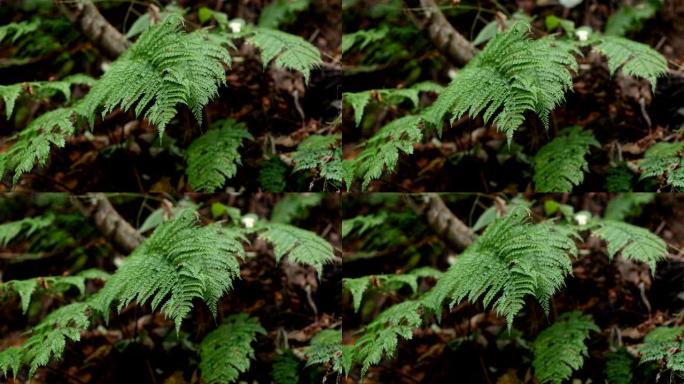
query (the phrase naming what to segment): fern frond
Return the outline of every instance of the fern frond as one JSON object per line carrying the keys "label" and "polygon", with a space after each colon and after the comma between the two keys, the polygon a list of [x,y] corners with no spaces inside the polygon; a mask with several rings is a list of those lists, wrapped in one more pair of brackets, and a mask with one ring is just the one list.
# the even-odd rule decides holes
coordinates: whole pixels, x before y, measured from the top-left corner
{"label": "fern frond", "polygon": [[274,384],[299,384],[299,368],[300,364],[298,359],[289,348],[285,353],[276,355],[273,361],[272,372],[272,376]]}
{"label": "fern frond", "polygon": [[287,183],[286,178],[290,168],[277,156],[272,156],[260,164],[260,167],[258,179],[260,188],[267,192],[284,192]]}
{"label": "fern frond", "polygon": [[231,119],[215,121],[211,129],[193,141],[186,153],[188,165],[186,172],[188,176],[188,181],[192,189],[198,191],[213,192],[224,185],[226,181],[234,176],[237,172],[237,167],[241,162],[241,157],[238,151],[244,139],[253,139],[244,124]]}
{"label": "fern frond", "polygon": [[193,113],[198,122],[202,122],[202,109],[218,92],[218,88],[225,83],[225,74],[224,65],[230,65],[230,57],[226,49],[209,37],[205,31],[186,33],[182,31],[182,18],[172,16],[143,33],[137,42],[113,63],[111,67],[96,83],[78,108],[79,114],[90,119],[92,124],[96,110],[103,105],[103,117],[118,107],[125,111],[135,107],[135,115],[144,117],[157,127],[161,137],[166,126],[177,113],[176,109],[177,105],[187,105]]}
{"label": "fern frond", "polygon": [[537,192],[571,192],[574,186],[582,183],[584,176],[584,172],[588,171],[588,164],[585,157],[591,146],[601,146],[590,131],[585,131],[579,126],[572,126],[561,130],[556,138],[542,147],[534,157],[534,180]]}
{"label": "fern frond", "polygon": [[413,334],[412,330],[422,324],[422,320],[419,312],[423,305],[417,301],[405,301],[401,303],[396,304],[382,312],[375,320],[368,325],[366,330],[362,336],[356,340],[353,349],[353,360],[362,363],[361,376],[363,377],[371,365],[377,365],[385,356],[391,359],[397,349],[399,337],[407,340],[412,338]]}
{"label": "fern frond", "polygon": [[90,324],[89,314],[90,306],[86,303],[72,303],[54,311],[44,318],[39,324],[32,328],[30,338],[19,347],[12,347],[0,352],[0,373],[5,376],[11,370],[15,377],[22,365],[29,365],[29,377],[33,376],[39,367],[47,365],[52,358],[60,358],[68,340],[76,341],[80,340],[80,333],[88,328]]}
{"label": "fern frond", "polygon": [[[16,101],[21,94],[29,95],[33,98],[51,97],[57,92],[61,93],[67,101],[71,99],[71,85],[80,84],[91,86],[95,83],[95,80],[89,76],[84,74],[75,74],[67,77],[61,80],[19,83],[7,85],[0,85],[0,96],[5,105],[5,113],[8,120],[12,115]],[[30,93],[26,91],[30,89]]]}
{"label": "fern frond", "polygon": [[312,266],[317,272],[320,278],[322,273],[322,269],[324,265],[332,262],[334,258],[334,252],[331,244],[313,232],[295,227],[287,224],[277,223],[264,223],[262,229],[258,236],[273,245],[276,261],[278,262],[286,255],[290,262],[308,265]]}
{"label": "fern frond", "polygon": [[450,112],[453,121],[465,115],[473,117],[482,113],[485,122],[493,122],[500,131],[504,132],[510,142],[514,133],[524,120],[524,115],[528,110],[537,113],[544,124],[548,128],[550,112],[564,99],[564,93],[572,88],[572,78],[570,70],[577,70],[577,64],[573,54],[577,50],[567,44],[562,44],[550,38],[531,40],[525,24],[520,23],[515,25],[508,31],[497,34],[476,57],[461,70],[447,88],[439,97],[425,117],[432,123],[440,126],[445,115]]}
{"label": "fern frond", "polygon": [[572,271],[571,258],[577,255],[577,249],[573,239],[577,235],[571,230],[560,230],[554,226],[543,223],[534,225],[529,222],[529,213],[526,208],[517,205],[507,216],[495,220],[475,242],[458,258],[456,262],[440,279],[424,300],[427,306],[435,311],[439,310],[444,300],[449,296],[452,305],[466,299],[472,303],[481,298],[485,307],[492,307],[498,315],[506,318],[510,330],[515,315],[523,309],[526,296],[534,296],[548,314],[550,297],[564,284],[565,279]]}
{"label": "fern frond", "polygon": [[40,19],[37,18],[32,20],[6,24],[7,25],[0,26],[0,42],[3,42],[6,38],[10,38],[10,42],[12,43],[16,42],[19,38],[23,36],[28,35],[36,31],[40,25]]}
{"label": "fern frond", "polygon": [[14,174],[13,183],[17,183],[21,175],[31,170],[36,164],[44,165],[47,160],[52,146],[65,147],[65,138],[73,134],[75,130],[73,118],[74,113],[72,109],[66,108],[60,108],[44,114],[32,121],[26,128],[13,138],[16,142],[5,152],[0,154],[0,178],[4,177],[6,172],[11,170]]}
{"label": "fern frond", "polygon": [[628,223],[612,220],[601,220],[592,230],[592,235],[596,236],[606,241],[608,253],[611,259],[619,253],[626,259],[639,261],[647,264],[654,274],[657,262],[667,257],[668,253],[666,243],[659,237],[648,230]]}
{"label": "fern frond", "polygon": [[413,107],[419,106],[419,94],[422,92],[431,92],[439,94],[443,91],[443,87],[433,82],[426,81],[414,85],[408,88],[388,89],[377,89],[358,92],[347,92],[343,93],[343,101],[352,107],[354,114],[354,118],[356,126],[360,124],[367,106],[372,99],[390,105],[397,105],[405,101],[410,101]]}
{"label": "fern frond", "polygon": [[277,28],[284,23],[289,23],[294,21],[298,13],[305,10],[310,6],[311,0],[276,0],[263,8],[259,16],[258,25],[265,28]]}
{"label": "fern frond", "polygon": [[249,26],[245,26],[245,31],[242,36],[246,36],[246,42],[255,46],[261,50],[262,61],[265,68],[272,61],[280,67],[297,71],[303,74],[307,84],[312,70],[319,67],[322,63],[321,55],[318,49],[301,37],[273,29]]}
{"label": "fern frond", "polygon": [[235,382],[241,373],[248,370],[255,353],[251,345],[258,334],[267,334],[256,318],[251,318],[244,313],[229,316],[216,330],[209,333],[202,341],[199,347],[201,361],[199,366],[203,382],[207,384],[223,384]]}
{"label": "fern frond", "polygon": [[340,374],[349,370],[344,368],[343,357],[342,334],[341,330],[325,329],[316,334],[311,340],[310,345],[305,351],[307,359],[306,366],[317,365],[329,365],[333,371]]}
{"label": "fern frond", "polygon": [[337,185],[341,184],[343,179],[343,175],[340,142],[341,142],[341,135],[336,134],[327,136],[319,135],[312,135],[308,137],[299,144],[295,153],[292,159],[294,166],[293,172],[305,170],[317,170],[320,177]]}
{"label": "fern frond", "polygon": [[627,4],[621,4],[617,11],[608,18],[605,28],[605,34],[615,36],[623,36],[629,32],[640,29],[642,22],[654,16],[661,4],[659,0],[653,1],[646,1],[634,6]]}
{"label": "fern frond", "polygon": [[362,235],[370,229],[378,226],[384,223],[387,218],[387,214],[381,211],[377,214],[372,214],[354,217],[350,219],[346,219],[342,221],[342,229],[341,234],[343,238],[348,236],[355,231],[359,236]]}
{"label": "fern frond", "polygon": [[629,384],[633,383],[632,367],[634,359],[625,348],[620,348],[619,350],[610,352],[607,357],[604,373],[609,384]]}
{"label": "fern frond", "polygon": [[314,207],[320,205],[324,197],[323,193],[292,193],[286,195],[276,203],[271,212],[271,222],[288,224],[294,221],[304,219],[309,216],[309,210]]}
{"label": "fern frond", "polygon": [[366,143],[364,149],[353,162],[352,166],[356,175],[361,175],[363,179],[362,189],[366,189],[372,180],[380,178],[384,170],[393,170],[399,161],[399,153],[413,154],[413,145],[419,143],[422,138],[422,132],[419,126],[422,120],[420,116],[405,116],[389,123],[382,128],[370,139]]}
{"label": "fern frond", "polygon": [[361,50],[365,49],[368,45],[382,40],[386,38],[389,31],[388,25],[381,25],[380,27],[366,30],[359,30],[355,32],[342,35],[341,49],[342,53],[345,53],[354,47],[358,47]]}
{"label": "fern frond", "polygon": [[220,227],[212,226],[198,227],[198,221],[193,210],[184,210],[175,218],[161,224],[146,241],[131,254],[95,297],[93,301],[95,307],[108,319],[111,303],[118,301],[118,311],[134,301],[140,304],[150,303],[153,310],[159,308],[164,315],[173,320],[178,331],[184,318],[191,312],[193,299],[198,298],[205,302],[214,316],[216,316],[218,302],[221,296],[232,288],[232,281],[239,276],[238,258],[242,257],[244,251],[239,238],[221,232]]}
{"label": "fern frond", "polygon": [[405,287],[409,287],[412,293],[416,293],[418,289],[418,278],[429,277],[437,278],[441,276],[441,272],[429,267],[423,267],[415,269],[403,274],[393,274],[371,275],[364,276],[357,278],[343,278],[343,287],[351,293],[355,312],[358,311],[365,292],[371,287],[378,288],[384,290],[394,291]]}
{"label": "fern frond", "polygon": [[684,374],[684,327],[658,327],[651,331],[644,339],[644,343],[639,349],[642,362],[654,362],[663,364],[666,367],[681,375]]}
{"label": "fern frond", "polygon": [[594,323],[590,315],[585,315],[577,311],[561,314],[557,321],[538,335],[532,345],[532,351],[534,356],[533,365],[535,374],[541,383],[551,383],[560,384],[570,377],[573,371],[580,369],[584,362],[584,358],[588,356],[588,350],[584,343],[591,331],[597,332],[601,331]]}
{"label": "fern frond", "polygon": [[640,163],[643,172],[640,178],[643,179],[649,177],[665,177],[667,183],[678,189],[684,189],[684,157],[682,153],[684,150],[684,142],[677,142],[671,143],[663,142],[659,142],[650,147],[646,152],[643,159]]}
{"label": "fern frond", "polygon": [[598,43],[594,47],[596,50],[606,56],[608,60],[608,65],[611,75],[615,74],[619,68],[626,76],[634,76],[644,78],[650,82],[653,90],[655,90],[657,78],[663,76],[667,71],[667,61],[662,55],[647,45],[624,38],[615,36],[604,36],[599,39]]}
{"label": "fern frond", "polygon": [[617,196],[608,202],[604,214],[604,218],[609,220],[624,221],[627,217],[636,216],[641,213],[641,207],[646,204],[651,203],[655,197],[655,193],[625,193]]}
{"label": "fern frond", "polygon": [[50,226],[54,220],[54,216],[50,215],[44,215],[46,216],[41,216],[25,218],[17,221],[0,224],[0,247],[5,247],[11,241],[15,239],[20,235],[27,237],[30,236],[38,230]]}
{"label": "fern frond", "polygon": [[624,162],[614,167],[611,167],[608,172],[606,177],[605,188],[607,192],[615,193],[622,192],[632,192],[632,183],[634,175]]}

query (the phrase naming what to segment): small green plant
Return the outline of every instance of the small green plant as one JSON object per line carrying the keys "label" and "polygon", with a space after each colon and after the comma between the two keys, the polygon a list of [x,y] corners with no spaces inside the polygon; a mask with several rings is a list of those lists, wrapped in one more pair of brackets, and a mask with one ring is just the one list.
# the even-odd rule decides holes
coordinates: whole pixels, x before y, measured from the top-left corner
{"label": "small green plant", "polygon": [[585,315],[578,311],[561,314],[555,323],[540,333],[532,344],[532,351],[534,356],[533,365],[535,372],[541,383],[554,383],[559,384],[568,379],[572,373],[582,367],[585,358],[589,353],[584,341],[589,337],[591,331],[597,332],[601,331],[593,322],[591,316]]}
{"label": "small green plant", "polygon": [[672,371],[681,377],[684,377],[684,327],[658,327],[653,330],[645,337],[643,346],[639,349],[642,362],[652,362],[657,363],[663,367]]}

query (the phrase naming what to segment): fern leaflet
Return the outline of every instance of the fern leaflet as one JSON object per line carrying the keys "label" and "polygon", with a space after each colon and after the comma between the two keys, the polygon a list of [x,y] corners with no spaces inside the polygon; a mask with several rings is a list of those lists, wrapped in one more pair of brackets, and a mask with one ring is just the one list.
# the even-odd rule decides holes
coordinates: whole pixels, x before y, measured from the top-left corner
{"label": "fern leaflet", "polygon": [[537,376],[541,383],[551,383],[560,384],[571,376],[573,371],[581,368],[588,353],[587,348],[584,343],[591,331],[599,332],[600,330],[594,323],[590,315],[584,315],[580,312],[574,311],[560,315],[557,321],[539,334],[532,345],[532,351],[534,355],[533,365]]}
{"label": "fern leaflet", "polygon": [[321,65],[322,61],[320,53],[318,49],[299,36],[293,35],[273,29],[249,26],[246,26],[244,31],[241,36],[245,36],[247,43],[254,45],[261,50],[262,61],[265,68],[272,60],[277,66],[301,72],[304,76],[306,82],[308,83],[310,76],[310,72]]}
{"label": "fern leaflet", "polygon": [[678,142],[670,143],[664,142],[653,144],[646,152],[640,166],[643,170],[641,179],[649,177],[665,177],[667,183],[678,189],[684,189],[684,156],[681,155],[684,148],[684,142]]}
{"label": "fern leaflet", "polygon": [[28,218],[8,223],[0,224],[0,246],[5,247],[11,241],[15,239],[20,235],[27,237],[32,235],[36,231],[49,226],[53,223],[54,216],[50,215],[40,216]]}
{"label": "fern leaflet", "polygon": [[276,356],[273,361],[272,374],[274,384],[299,384],[299,361],[292,351],[288,349],[283,353]]}
{"label": "fern leaflet", "polygon": [[658,327],[651,331],[644,339],[644,343],[639,350],[642,362],[651,362],[662,363],[668,368],[681,375],[684,374],[684,327]]}
{"label": "fern leaflet", "polygon": [[103,116],[118,107],[126,111],[135,106],[135,115],[143,116],[159,129],[161,137],[166,126],[176,114],[176,106],[187,105],[201,124],[203,107],[217,94],[219,86],[225,83],[225,75],[224,64],[229,65],[231,61],[227,51],[203,31],[188,33],[182,32],[182,18],[175,16],[171,16],[162,22],[143,33],[137,42],[113,63],[111,67],[96,83],[78,108],[79,114],[89,118],[92,126],[94,113],[101,104],[104,108]]}
{"label": "fern leaflet", "polygon": [[245,313],[240,313],[229,317],[215,330],[210,333],[202,340],[199,349],[201,361],[199,366],[203,381],[207,384],[223,384],[235,382],[241,373],[247,371],[254,356],[254,351],[251,344],[258,334],[267,334],[259,323],[257,319],[251,318]]}
{"label": "fern leaflet", "polygon": [[577,48],[558,42],[549,37],[531,41],[525,23],[518,23],[508,31],[497,34],[475,58],[464,67],[447,88],[439,97],[426,117],[430,122],[441,126],[442,119],[447,113],[451,113],[453,121],[467,114],[472,117],[483,112],[484,122],[492,122],[505,134],[510,142],[514,133],[523,122],[525,112],[530,111],[537,113],[546,127],[548,127],[550,113],[564,98],[564,93],[572,87],[572,78],[570,70],[577,70],[577,63],[573,55]]}
{"label": "fern leaflet", "polygon": [[584,172],[588,171],[588,165],[585,157],[591,146],[600,146],[590,131],[585,131],[579,126],[573,126],[561,130],[558,136],[539,150],[534,158],[534,180],[537,192],[570,192],[574,186],[582,183],[584,176]]}
{"label": "fern leaflet", "polygon": [[550,297],[564,284],[564,280],[572,271],[570,257],[577,255],[577,249],[572,237],[578,236],[571,230],[566,231],[546,223],[531,224],[528,218],[529,214],[526,208],[516,205],[505,218],[496,219],[474,243],[458,258],[456,262],[439,280],[437,284],[425,298],[426,305],[436,311],[447,297],[451,297],[451,305],[467,298],[471,302],[481,298],[486,308],[490,306],[501,316],[505,317],[510,330],[515,315],[524,307],[525,297],[530,295],[536,298],[548,314]]}
{"label": "fern leaflet", "polygon": [[16,184],[22,174],[30,171],[36,164],[44,165],[47,160],[52,146],[64,147],[66,137],[72,135],[75,131],[73,110],[68,108],[60,108],[44,114],[34,120],[22,131],[14,137],[15,143],[5,152],[0,154],[0,178],[4,177],[5,173],[10,170],[15,174],[12,182]]}
{"label": "fern leaflet", "polygon": [[237,165],[241,164],[238,150],[244,139],[252,139],[244,124],[231,119],[215,121],[210,130],[193,141],[186,153],[188,166],[186,171],[189,183],[193,190],[211,192],[223,186],[227,180],[233,177],[237,172]]}
{"label": "fern leaflet", "polygon": [[633,380],[632,372],[633,358],[625,348],[621,348],[616,351],[612,351],[608,354],[605,369],[605,375],[609,384],[631,384]]}
{"label": "fern leaflet", "polygon": [[371,181],[380,177],[385,169],[391,170],[395,168],[398,162],[400,153],[413,154],[413,145],[420,142],[422,138],[422,132],[419,126],[422,120],[420,116],[405,116],[389,123],[379,130],[372,138],[368,140],[363,151],[353,161],[351,165],[355,175],[359,175],[363,177],[362,189],[366,190]]}
{"label": "fern leaflet", "polygon": [[343,358],[342,334],[340,330],[326,329],[316,334],[311,340],[310,345],[305,352],[307,359],[306,366],[317,365],[329,365],[335,373],[341,374],[345,371],[349,371],[349,369],[345,368]]}
{"label": "fern leaflet", "polygon": [[656,51],[647,45],[624,38],[616,36],[605,36],[600,38],[598,42],[594,47],[596,50],[606,56],[608,60],[608,65],[611,75],[616,73],[619,68],[626,76],[635,76],[644,78],[650,82],[653,90],[655,90],[657,78],[663,75],[667,72],[667,62],[665,58]]}
{"label": "fern leaflet", "polygon": [[286,224],[278,223],[268,223],[263,224],[259,236],[273,245],[274,249],[274,254],[277,262],[287,255],[290,262],[309,265],[313,267],[320,277],[324,265],[332,262],[334,258],[333,248],[330,243],[316,235],[315,233]]}
{"label": "fern leaflet", "polygon": [[659,237],[652,233],[648,230],[628,223],[612,220],[601,220],[592,230],[592,234],[607,241],[607,248],[610,259],[619,253],[626,259],[640,261],[648,264],[651,269],[652,273],[655,273],[656,263],[665,258],[668,254],[666,243]]}
{"label": "fern leaflet", "polygon": [[21,365],[29,365],[29,377],[33,376],[39,367],[47,365],[52,357],[60,358],[65,348],[67,340],[80,341],[80,333],[86,330],[90,324],[88,313],[91,309],[88,303],[73,303],[60,308],[51,313],[32,329],[30,338],[25,343],[18,347],[12,347],[0,352],[0,373],[6,376],[10,369],[16,377]]}
{"label": "fern leaflet", "polygon": [[9,120],[13,112],[16,101],[21,94],[29,95],[33,98],[51,97],[58,92],[62,94],[67,101],[71,99],[71,86],[75,84],[82,84],[92,86],[96,81],[89,76],[84,74],[75,74],[58,81],[49,81],[29,82],[7,85],[0,85],[0,95],[5,105],[6,116]]}
{"label": "fern leaflet", "polygon": [[222,233],[219,227],[215,226],[198,227],[198,221],[193,211],[185,210],[172,220],[162,223],[145,242],[132,253],[98,293],[94,300],[94,306],[108,318],[111,303],[118,301],[118,311],[132,302],[143,304],[150,302],[153,310],[160,307],[163,314],[174,321],[178,332],[184,318],[191,312],[193,299],[200,298],[206,303],[215,317],[217,313],[217,305],[221,296],[232,288],[232,281],[239,276],[238,258],[242,256],[244,251],[240,243],[241,239],[227,233]]}
{"label": "fern leaflet", "polygon": [[293,171],[310,170],[314,169],[318,170],[320,177],[337,185],[341,184],[343,180],[343,175],[340,143],[341,139],[341,135],[337,134],[335,135],[313,135],[308,137],[299,144],[296,152],[292,159],[295,165]]}

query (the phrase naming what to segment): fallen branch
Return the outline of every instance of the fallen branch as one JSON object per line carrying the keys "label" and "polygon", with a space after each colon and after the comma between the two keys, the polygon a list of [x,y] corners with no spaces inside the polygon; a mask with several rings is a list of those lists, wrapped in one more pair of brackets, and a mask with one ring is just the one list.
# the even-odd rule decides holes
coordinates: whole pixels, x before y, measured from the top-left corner
{"label": "fallen branch", "polygon": [[109,201],[106,195],[102,193],[94,193],[81,197],[73,196],[71,199],[72,202],[86,218],[91,219],[95,225],[103,234],[109,240],[122,251],[129,253],[136,249],[145,239],[141,234],[118,213]]}
{"label": "fallen branch", "polygon": [[435,194],[428,194],[415,197],[407,196],[407,201],[417,215],[424,217],[431,228],[450,245],[460,250],[465,249],[473,243],[476,237],[472,229],[455,216],[449,209],[439,195]]}
{"label": "fallen branch", "polygon": [[130,46],[130,42],[114,27],[106,20],[91,1],[87,0],[80,1],[68,0],[55,0],[55,3],[61,11],[73,24],[77,25],[86,36],[111,59],[114,59],[121,55]]}
{"label": "fallen branch", "polygon": [[425,31],[428,37],[437,48],[445,54],[447,58],[459,65],[465,65],[472,59],[478,51],[472,44],[451,25],[439,8],[434,0],[404,0],[409,17],[414,21],[418,28]]}

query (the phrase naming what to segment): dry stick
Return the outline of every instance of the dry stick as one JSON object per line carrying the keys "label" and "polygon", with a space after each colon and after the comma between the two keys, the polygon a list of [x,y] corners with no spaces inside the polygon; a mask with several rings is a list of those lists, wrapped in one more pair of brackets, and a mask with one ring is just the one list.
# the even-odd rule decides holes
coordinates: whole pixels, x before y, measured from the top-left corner
{"label": "dry stick", "polygon": [[130,42],[114,27],[106,20],[91,1],[87,0],[80,1],[68,0],[54,0],[56,4],[62,12],[73,24],[78,25],[83,33],[95,44],[111,59],[115,59],[128,49]]}
{"label": "dry stick", "polygon": [[407,12],[409,16],[420,29],[424,30],[429,38],[435,46],[447,56],[447,58],[459,65],[466,65],[478,52],[477,48],[451,25],[442,12],[434,0],[404,0],[407,7]]}
{"label": "dry stick", "polygon": [[424,217],[431,228],[450,245],[460,250],[465,249],[473,243],[476,237],[471,228],[470,228],[452,213],[438,194],[428,194],[417,197],[423,202],[417,202],[409,195],[406,200],[413,209],[416,214]]}
{"label": "dry stick", "polygon": [[136,249],[144,240],[144,237],[118,213],[109,201],[106,195],[102,193],[93,193],[81,198],[74,196],[70,197],[72,202],[86,218],[91,219],[99,230],[122,251],[129,253]]}

